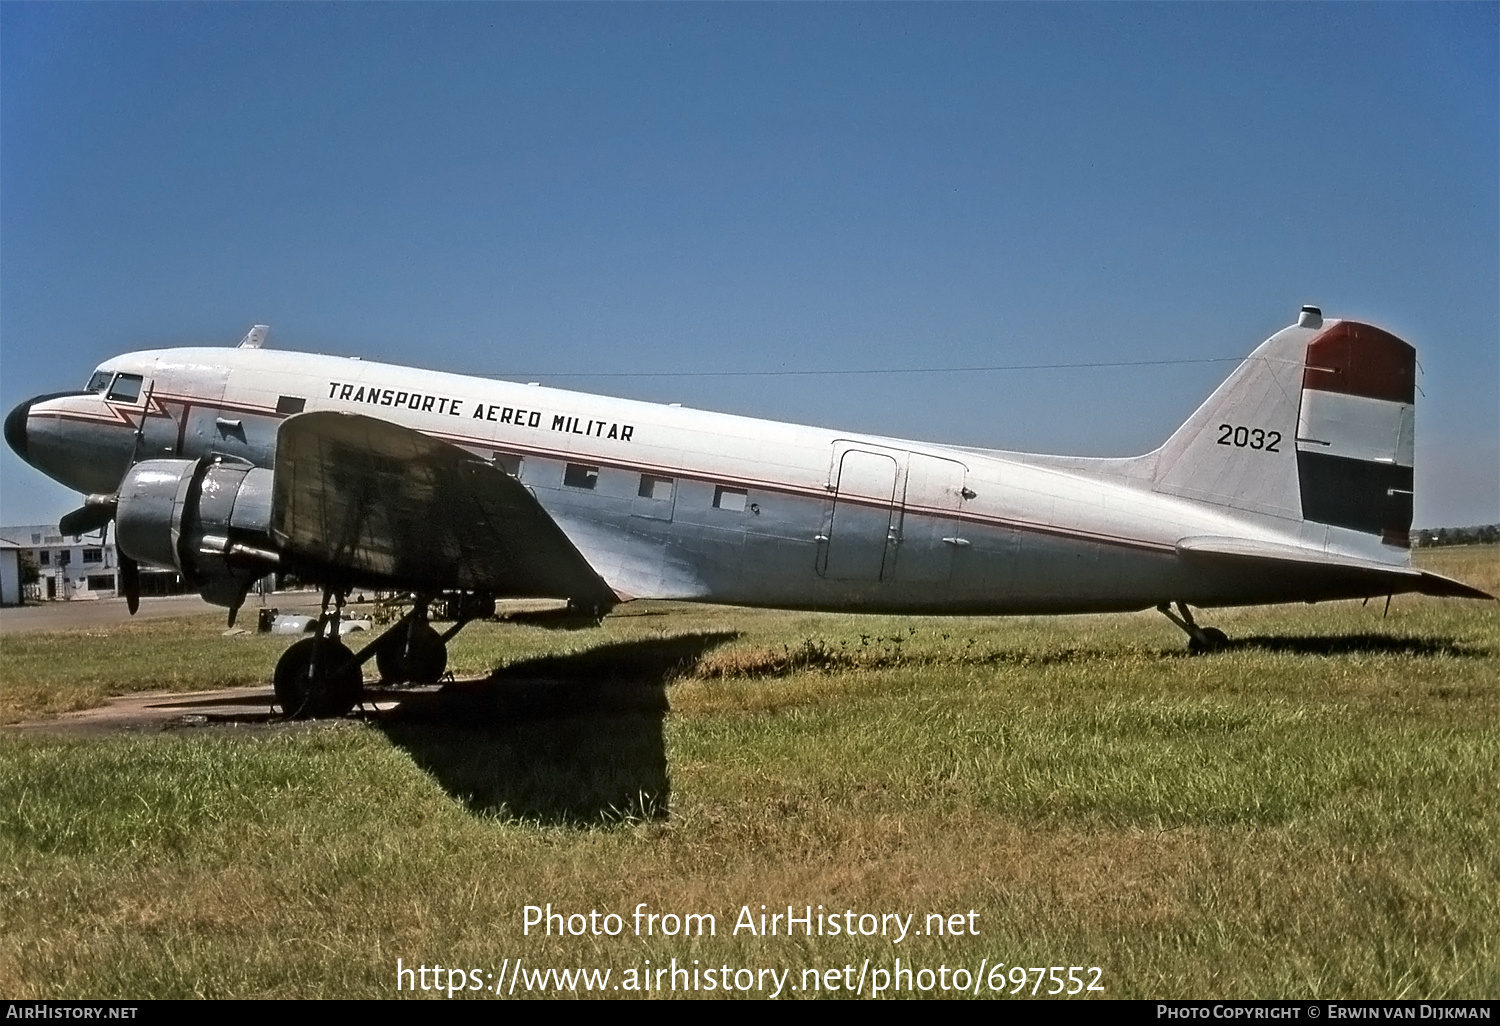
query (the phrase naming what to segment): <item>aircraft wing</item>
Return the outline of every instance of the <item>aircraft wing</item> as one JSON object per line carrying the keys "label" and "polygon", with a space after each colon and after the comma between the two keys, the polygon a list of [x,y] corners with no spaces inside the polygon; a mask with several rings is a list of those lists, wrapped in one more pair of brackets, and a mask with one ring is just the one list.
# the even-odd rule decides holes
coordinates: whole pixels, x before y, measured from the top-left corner
{"label": "aircraft wing", "polygon": [[1189,537],[1179,541],[1175,548],[1183,558],[1217,562],[1263,573],[1272,573],[1325,586],[1344,584],[1377,586],[1375,590],[1390,593],[1417,592],[1433,596],[1493,599],[1489,594],[1442,575],[1294,546],[1239,538],[1207,537]]}
{"label": "aircraft wing", "polygon": [[290,564],[325,582],[432,592],[454,589],[484,591],[499,597],[562,597],[586,606],[611,606],[617,598],[528,489],[510,475],[464,449],[381,419],[334,412],[315,412],[287,418],[278,431],[273,484],[272,533]]}

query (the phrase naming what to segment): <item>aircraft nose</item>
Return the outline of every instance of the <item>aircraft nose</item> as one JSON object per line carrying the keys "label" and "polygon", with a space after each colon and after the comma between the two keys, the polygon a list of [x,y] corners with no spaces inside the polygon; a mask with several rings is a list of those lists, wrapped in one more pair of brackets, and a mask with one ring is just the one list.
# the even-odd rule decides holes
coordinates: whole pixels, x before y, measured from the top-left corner
{"label": "aircraft nose", "polygon": [[6,442],[23,460],[27,460],[27,422],[32,404],[37,400],[25,400],[16,406],[7,416],[4,422],[4,437]]}

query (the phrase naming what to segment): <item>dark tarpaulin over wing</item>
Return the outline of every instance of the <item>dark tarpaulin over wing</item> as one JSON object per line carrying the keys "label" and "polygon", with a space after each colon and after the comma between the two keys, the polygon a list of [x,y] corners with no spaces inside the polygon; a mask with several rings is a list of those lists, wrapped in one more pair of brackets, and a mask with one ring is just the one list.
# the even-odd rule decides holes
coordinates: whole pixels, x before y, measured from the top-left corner
{"label": "dark tarpaulin over wing", "polygon": [[568,598],[584,606],[609,606],[616,597],[533,496],[521,483],[466,450],[398,425],[366,416],[319,411],[288,418],[278,432],[274,481],[273,532],[290,559],[323,582],[396,587],[418,591],[461,589],[489,592],[497,596]]}

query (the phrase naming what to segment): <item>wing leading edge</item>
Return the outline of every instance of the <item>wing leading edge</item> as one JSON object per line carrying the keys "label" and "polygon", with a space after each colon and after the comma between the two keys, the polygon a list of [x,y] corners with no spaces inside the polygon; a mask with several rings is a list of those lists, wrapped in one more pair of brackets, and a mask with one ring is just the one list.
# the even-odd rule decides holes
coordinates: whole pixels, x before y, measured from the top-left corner
{"label": "wing leading edge", "polygon": [[562,597],[582,606],[608,607],[617,597],[528,490],[514,478],[466,450],[393,423],[355,414],[317,412],[290,417],[279,427],[274,473],[272,535],[294,564],[310,567],[323,581],[433,592],[454,589],[486,592],[498,597]]}

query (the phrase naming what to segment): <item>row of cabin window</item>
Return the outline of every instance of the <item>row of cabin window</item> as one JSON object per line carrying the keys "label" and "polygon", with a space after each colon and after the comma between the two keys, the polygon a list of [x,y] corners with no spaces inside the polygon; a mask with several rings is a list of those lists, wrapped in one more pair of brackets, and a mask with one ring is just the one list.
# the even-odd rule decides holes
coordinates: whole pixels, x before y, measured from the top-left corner
{"label": "row of cabin window", "polygon": [[[675,482],[673,478],[641,474],[637,497],[669,502],[672,498]],[[592,490],[597,486],[599,467],[590,465],[566,464],[564,475],[564,485],[583,489]],[[712,507],[733,511],[742,511],[746,508],[748,495],[746,490],[716,485]]]}
{"label": "row of cabin window", "polygon": [[[648,474],[641,474],[637,497],[665,502],[672,499],[675,482],[673,478]],[[563,485],[591,491],[597,486],[599,471],[598,466],[569,463],[565,465]],[[743,512],[747,506],[748,494],[746,490],[716,485],[713,503],[714,508]],[[519,455],[495,452],[493,456],[493,464],[514,477],[519,477],[522,459]]]}

